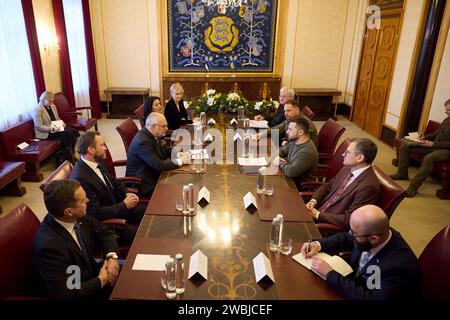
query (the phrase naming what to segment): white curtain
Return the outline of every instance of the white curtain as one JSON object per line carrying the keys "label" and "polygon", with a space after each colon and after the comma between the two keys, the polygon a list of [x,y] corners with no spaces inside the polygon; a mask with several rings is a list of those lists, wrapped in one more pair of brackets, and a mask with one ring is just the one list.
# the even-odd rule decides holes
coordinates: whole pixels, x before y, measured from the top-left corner
{"label": "white curtain", "polygon": [[87,62],[85,41],[83,16],[81,0],[63,0],[64,15],[66,28],[70,59],[73,85],[75,97],[76,106],[90,106],[89,87],[89,80]]}
{"label": "white curtain", "polygon": [[30,118],[32,111],[37,104],[36,92],[32,66],[23,14],[21,1],[15,0],[2,0],[0,3],[0,99],[1,103],[0,110],[0,130],[26,119]]}

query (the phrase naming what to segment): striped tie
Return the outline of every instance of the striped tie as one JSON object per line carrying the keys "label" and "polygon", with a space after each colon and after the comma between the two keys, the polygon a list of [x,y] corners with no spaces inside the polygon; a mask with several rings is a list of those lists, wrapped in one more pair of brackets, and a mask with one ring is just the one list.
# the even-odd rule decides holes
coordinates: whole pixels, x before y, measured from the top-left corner
{"label": "striped tie", "polygon": [[336,202],[336,201],[345,189],[346,188],[348,183],[353,176],[353,175],[351,172],[346,178],[340,185],[336,191],[329,196],[327,200],[319,209],[319,211],[323,212]]}

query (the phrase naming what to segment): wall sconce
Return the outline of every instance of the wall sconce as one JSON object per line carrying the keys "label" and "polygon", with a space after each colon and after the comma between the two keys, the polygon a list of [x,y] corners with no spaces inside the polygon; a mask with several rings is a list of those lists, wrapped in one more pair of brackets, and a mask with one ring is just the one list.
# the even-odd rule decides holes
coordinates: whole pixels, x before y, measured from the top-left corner
{"label": "wall sconce", "polygon": [[55,34],[50,32],[49,28],[44,24],[42,24],[38,26],[38,36],[40,45],[44,53],[49,56],[50,55],[55,52],[56,52],[60,49],[58,41],[58,39]]}

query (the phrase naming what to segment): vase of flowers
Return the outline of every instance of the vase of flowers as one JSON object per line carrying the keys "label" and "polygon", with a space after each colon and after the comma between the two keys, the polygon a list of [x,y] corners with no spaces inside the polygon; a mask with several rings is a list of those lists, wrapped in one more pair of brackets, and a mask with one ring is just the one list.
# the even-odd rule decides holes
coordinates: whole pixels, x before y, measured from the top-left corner
{"label": "vase of flowers", "polygon": [[247,100],[243,97],[242,93],[238,91],[236,92],[232,91],[225,95],[223,103],[223,108],[222,108],[224,113],[237,113],[238,109],[238,107],[243,106],[245,111],[247,111],[250,105],[249,104]]}
{"label": "vase of flowers", "polygon": [[217,92],[213,89],[208,89],[196,102],[196,113],[199,114],[202,112],[204,112],[208,114],[216,114],[220,112],[222,107],[223,95],[220,93],[215,93]]}
{"label": "vase of flowers", "polygon": [[279,105],[279,102],[274,100],[272,98],[269,100],[264,100],[255,102],[253,106],[254,113],[263,115],[265,118],[274,113],[277,109]]}

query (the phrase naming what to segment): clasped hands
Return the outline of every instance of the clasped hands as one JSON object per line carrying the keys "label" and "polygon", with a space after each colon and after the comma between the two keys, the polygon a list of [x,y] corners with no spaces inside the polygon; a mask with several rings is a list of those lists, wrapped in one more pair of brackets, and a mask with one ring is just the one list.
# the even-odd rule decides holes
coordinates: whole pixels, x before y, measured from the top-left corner
{"label": "clasped hands", "polygon": [[125,198],[123,201],[128,209],[133,208],[138,204],[139,200],[139,198],[136,194],[132,193],[127,193]]}
{"label": "clasped hands", "polygon": [[104,260],[103,264],[100,270],[98,277],[100,279],[102,288],[107,284],[114,286],[117,280],[119,274],[120,268],[119,264],[117,259],[111,258]]}
{"label": "clasped hands", "polygon": [[305,205],[308,212],[315,220],[316,217],[318,212],[319,212],[315,207],[317,203],[313,200],[311,200]]}

